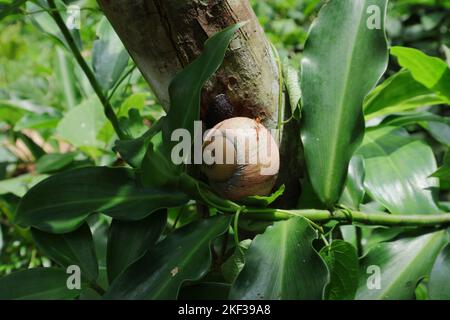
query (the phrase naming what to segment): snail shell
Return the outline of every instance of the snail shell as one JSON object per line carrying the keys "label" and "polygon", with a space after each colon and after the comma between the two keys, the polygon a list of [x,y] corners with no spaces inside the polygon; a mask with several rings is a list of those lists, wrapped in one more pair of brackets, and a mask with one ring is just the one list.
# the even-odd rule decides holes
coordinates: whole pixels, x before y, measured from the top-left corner
{"label": "snail shell", "polygon": [[239,200],[245,197],[255,195],[264,196],[270,194],[275,184],[279,169],[279,149],[270,132],[260,123],[252,119],[243,117],[235,117],[223,121],[219,123],[205,134],[203,149],[204,163],[201,169],[208,178],[210,184],[220,195],[231,200]]}

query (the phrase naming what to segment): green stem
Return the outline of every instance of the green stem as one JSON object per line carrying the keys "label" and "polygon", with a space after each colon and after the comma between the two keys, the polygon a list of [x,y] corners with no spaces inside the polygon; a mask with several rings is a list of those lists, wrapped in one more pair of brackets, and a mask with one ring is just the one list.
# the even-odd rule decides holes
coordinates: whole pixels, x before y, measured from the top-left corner
{"label": "green stem", "polygon": [[336,221],[346,223],[351,223],[355,222],[367,225],[398,226],[410,226],[423,227],[450,224],[450,213],[427,215],[400,215],[373,213],[365,213],[357,211],[339,210],[332,212],[325,210],[291,210],[269,209],[254,209],[248,208],[242,212],[243,216],[257,220],[267,220],[271,221],[284,220],[297,216],[303,217],[315,222],[326,223],[330,221]]}
{"label": "green stem", "polygon": [[100,100],[103,106],[105,114],[107,118],[111,123],[119,139],[128,139],[128,136],[124,133],[120,127],[119,122],[115,113],[109,101],[102,91],[101,87],[96,78],[94,74],[86,62],[76,44],[73,38],[63,20],[59,12],[56,7],[54,0],[47,0],[48,4],[50,8],[50,14],[59,28],[62,34],[74,56],[77,62],[85,74],[89,81],[94,91]]}

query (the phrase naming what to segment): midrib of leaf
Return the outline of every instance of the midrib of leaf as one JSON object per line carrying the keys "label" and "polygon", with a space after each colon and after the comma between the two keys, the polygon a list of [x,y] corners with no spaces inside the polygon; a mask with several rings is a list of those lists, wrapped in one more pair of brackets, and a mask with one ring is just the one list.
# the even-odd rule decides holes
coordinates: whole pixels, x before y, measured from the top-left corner
{"label": "midrib of leaf", "polygon": [[331,145],[331,158],[328,162],[328,167],[326,171],[326,175],[328,176],[325,180],[325,186],[326,198],[329,198],[331,195],[331,191],[333,188],[334,182],[332,178],[335,172],[334,167],[336,162],[337,154],[337,143],[341,134],[338,133],[342,132],[343,111],[345,107],[344,103],[348,94],[346,94],[349,81],[350,72],[351,68],[351,62],[357,46],[355,45],[361,31],[362,11],[365,5],[361,5],[361,8],[358,23],[358,27],[353,35],[354,36],[352,40],[353,45],[350,51],[350,55],[348,57],[347,66],[344,75],[344,92],[339,99],[337,121],[338,125],[334,127],[334,133],[332,138],[333,142]]}

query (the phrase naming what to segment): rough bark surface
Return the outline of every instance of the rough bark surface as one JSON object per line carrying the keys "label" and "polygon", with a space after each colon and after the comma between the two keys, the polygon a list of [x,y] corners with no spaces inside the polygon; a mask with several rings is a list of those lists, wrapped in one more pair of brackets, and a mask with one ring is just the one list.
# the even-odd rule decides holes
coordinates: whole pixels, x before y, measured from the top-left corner
{"label": "rough bark surface", "polygon": [[279,86],[278,81],[278,71],[270,45],[265,36],[252,9],[247,0],[131,0],[98,0],[99,3],[132,57],[166,110],[170,107],[168,92],[168,86],[175,73],[195,59],[202,51],[204,43],[212,35],[228,26],[239,22],[248,21],[248,23],[238,31],[230,46],[224,62],[220,69],[205,85],[202,95],[201,116],[205,120],[208,108],[215,102],[215,97],[223,93],[233,107],[233,116],[245,116],[259,119],[269,128],[276,128]]}

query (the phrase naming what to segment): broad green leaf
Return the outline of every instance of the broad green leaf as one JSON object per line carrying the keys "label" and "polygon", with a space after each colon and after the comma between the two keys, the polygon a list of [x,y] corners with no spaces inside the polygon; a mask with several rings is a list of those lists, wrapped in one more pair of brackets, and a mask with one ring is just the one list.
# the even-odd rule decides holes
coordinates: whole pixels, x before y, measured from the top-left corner
{"label": "broad green leaf", "polygon": [[47,175],[39,175],[26,174],[13,178],[2,180],[0,182],[0,194],[6,194],[11,193],[19,197],[24,196],[27,191],[33,186],[37,184],[46,178],[47,178]]}
{"label": "broad green leaf", "polygon": [[41,230],[54,233],[63,233],[76,229],[90,214],[100,212],[117,219],[134,221],[142,219],[157,209],[182,205],[189,200],[185,194],[172,189],[148,188],[141,187],[132,170],[125,168],[91,167],[85,167],[57,174],[52,176],[36,185],[24,196],[19,205],[15,217],[18,224],[25,227],[32,226]]}
{"label": "broad green leaf", "polygon": [[123,129],[130,137],[137,138],[143,135],[148,129],[148,127],[144,124],[144,120],[141,115],[139,111],[139,110],[133,108],[129,110],[128,117],[121,117],[119,118],[120,124]]}
{"label": "broad green leaf", "polygon": [[206,274],[211,264],[211,256],[210,249],[212,241],[228,229],[230,221],[228,217],[220,215],[213,218],[200,220],[176,230],[150,250],[140,259],[130,266],[127,270],[117,277],[108,290],[104,298],[109,299],[176,299],[181,285],[185,282],[198,280]]}
{"label": "broad green leaf", "polygon": [[285,221],[276,222],[273,226],[268,227],[264,233],[255,237],[245,256],[245,265],[232,287],[230,293],[230,299],[262,299],[266,300],[285,299],[322,299],[325,285],[329,282],[329,275],[326,265],[319,255],[312,246],[313,240],[317,238],[317,233],[304,218],[296,217]]}
{"label": "broad green leaf", "polygon": [[440,116],[430,112],[406,112],[404,113],[394,114],[387,117],[381,122],[381,125],[386,126],[405,126],[413,124],[417,124],[423,122],[438,122],[450,125],[450,118]]}
{"label": "broad green leaf", "polygon": [[225,262],[221,267],[224,279],[229,283],[233,283],[241,271],[245,264],[245,254],[250,246],[252,241],[253,240],[247,239],[240,242],[238,246],[236,247],[234,252]]}
{"label": "broad green leaf", "polygon": [[32,114],[27,114],[22,117],[14,126],[14,131],[20,131],[24,129],[51,129],[55,128],[60,120],[60,116],[55,116],[47,114],[38,114],[30,113]]}
{"label": "broad green leaf", "polygon": [[0,255],[1,255],[4,244],[3,237],[3,233],[2,229],[3,227],[4,226],[0,225]]}
{"label": "broad green leaf", "polygon": [[0,100],[0,120],[1,122],[5,122],[9,124],[14,124],[22,118],[28,111],[23,108],[19,105],[16,105],[16,104],[9,101],[4,101]]}
{"label": "broad green leaf", "polygon": [[[172,161],[170,155],[169,145],[165,144],[163,138],[163,132],[161,131],[153,136],[148,144],[148,147],[143,159],[141,168],[142,172],[141,179],[144,186],[164,186],[173,183],[179,176],[176,165]],[[156,171],[159,174],[155,174]]]}
{"label": "broad green leaf", "polygon": [[67,153],[53,153],[47,154],[41,157],[36,163],[36,171],[39,173],[49,173],[58,171],[66,167],[71,164],[74,160],[76,153],[72,152]]}
{"label": "broad green leaf", "polygon": [[103,288],[107,288],[109,284],[108,280],[107,271],[107,246],[108,236],[110,224],[108,221],[109,217],[102,215],[95,215],[90,219],[90,227],[93,239],[98,262],[99,272],[97,284]]}
{"label": "broad green leaf", "polygon": [[387,299],[413,299],[417,283],[423,277],[428,275],[439,252],[448,240],[445,230],[410,238],[405,238],[390,242],[380,243],[370,250],[368,254],[363,257],[360,262],[360,272],[361,276],[356,299],[364,300]]}
{"label": "broad green leaf", "polygon": [[9,2],[11,3],[0,3],[0,21],[7,17],[8,16],[16,13],[16,11],[28,0],[13,0]]}
{"label": "broad green leaf", "polygon": [[430,214],[439,213],[440,211],[434,200],[433,188],[438,187],[437,179],[428,177],[437,169],[436,161],[432,149],[420,140],[411,139],[405,129],[393,127],[381,127],[383,128],[368,131],[360,148],[357,153],[364,158],[366,175],[364,183],[366,190],[370,197],[378,202],[394,214]]}
{"label": "broad green leaf", "polygon": [[33,237],[38,247],[44,255],[56,262],[63,267],[67,268],[71,265],[77,265],[81,270],[81,276],[90,281],[96,280],[98,276],[98,265],[92,235],[88,225],[85,223],[76,230],[69,233],[57,235],[44,232],[35,229],[31,229]]}
{"label": "broad green leaf", "polygon": [[429,295],[430,299],[437,300],[450,300],[450,243],[441,250],[434,264],[431,272],[429,281],[428,285],[429,291]]}
{"label": "broad green leaf", "polygon": [[140,168],[143,159],[148,151],[148,147],[151,142],[152,138],[160,131],[164,118],[161,118],[146,132],[139,137],[134,139],[126,140],[117,140],[114,147],[114,151],[119,153],[124,160],[134,168]]}
{"label": "broad green leaf", "polygon": [[145,102],[149,95],[148,92],[137,92],[128,97],[120,106],[118,111],[117,114],[118,117],[124,116],[128,116],[129,110],[134,109],[136,109],[140,111],[143,111],[145,104]]}
{"label": "broad green leaf", "polygon": [[239,23],[229,27],[214,35],[205,42],[204,49],[201,55],[174,77],[169,87],[169,92],[171,103],[164,134],[164,142],[170,145],[172,144],[170,137],[173,131],[180,128],[187,129],[193,135],[194,121],[198,120],[200,115],[200,96],[203,85],[219,68],[224,58],[227,48],[235,33],[243,24]]}
{"label": "broad green leaf", "polygon": [[[52,10],[48,5],[47,1],[43,0],[38,0],[39,6],[31,1],[26,2],[26,6],[27,12],[35,12],[29,16],[32,21],[40,30],[48,35],[58,43],[63,44],[67,48],[69,48],[65,39],[56,23],[51,16],[49,12],[44,11],[45,9]],[[68,17],[67,13],[66,6],[62,1],[56,0],[55,3],[63,20],[66,21],[67,26]],[[81,49],[82,45],[79,29],[69,29],[71,35],[79,49]]]}
{"label": "broad green leaf", "polygon": [[415,300],[428,300],[429,298],[428,290],[427,285],[426,279],[422,279],[417,286],[415,290]]}
{"label": "broad green leaf", "polygon": [[430,122],[425,122],[420,124],[434,139],[440,143],[445,146],[450,147],[450,126],[448,123],[429,121]]}
{"label": "broad green leaf", "polygon": [[64,109],[71,109],[77,105],[78,97],[79,93],[77,87],[77,82],[74,69],[78,67],[75,64],[72,54],[66,51],[59,47],[57,47],[56,50],[57,59],[55,61],[55,65],[54,70],[57,77],[58,84],[57,84],[60,89],[60,93],[61,97],[65,102]]}
{"label": "broad green leaf", "polygon": [[397,57],[399,64],[404,68],[410,70],[414,79],[422,84],[426,87],[447,98],[448,104],[450,101],[450,68],[444,61],[436,57],[429,56],[419,50],[411,48],[395,46],[391,48],[391,54]]}
{"label": "broad green leaf", "polygon": [[107,249],[107,267],[109,284],[123,271],[130,265],[141,257],[145,253],[152,248],[161,235],[166,225],[167,218],[166,209],[156,212],[142,220],[136,221],[122,221],[114,219],[110,227]]}
{"label": "broad green leaf", "polygon": [[[364,125],[362,106],[364,98],[374,86],[386,69],[388,56],[384,25],[386,6],[386,0],[361,0],[359,1],[331,1],[324,5],[309,32],[302,61],[301,79],[303,122],[301,135],[304,146],[306,165],[312,185],[319,199],[330,208],[339,198],[344,186],[350,160],[363,137]],[[374,11],[380,20],[375,22]]]}
{"label": "broad green leaf", "polygon": [[434,173],[433,172],[432,177],[438,178],[440,181],[441,185],[440,185],[442,189],[450,189],[450,149],[449,149],[444,157],[443,163],[441,167]]}
{"label": "broad green leaf", "polygon": [[97,138],[100,131],[103,128],[107,121],[105,114],[104,116],[103,108],[99,100],[96,96],[92,96],[76,107],[70,110],[59,123],[57,129],[57,134],[61,137],[77,147],[86,146],[99,147],[101,145]]}
{"label": "broad green leaf", "polygon": [[210,282],[201,282],[196,284],[185,286],[181,288],[179,293],[178,300],[227,300],[228,294],[229,296],[230,285],[226,283]]}
{"label": "broad green leaf", "polygon": [[358,210],[360,205],[363,201],[365,193],[364,184],[365,170],[363,157],[356,155],[351,159],[348,171],[347,181],[343,192],[339,201],[340,204],[343,204],[353,209]]}
{"label": "broad green leaf", "polygon": [[325,292],[325,298],[331,300],[352,300],[355,296],[359,281],[359,273],[358,256],[355,248],[350,243],[340,240],[336,240],[331,243],[331,245],[324,247],[320,252],[320,254],[328,266],[330,273],[330,281],[327,286]]}
{"label": "broad green leaf", "polygon": [[450,69],[450,48],[445,45],[442,46],[446,57],[447,64],[449,67]]}
{"label": "broad green leaf", "polygon": [[447,99],[439,96],[419,82],[414,79],[410,71],[406,69],[402,69],[374,89],[366,98],[364,104],[364,113],[367,120],[382,115],[402,112],[419,108],[424,106],[428,106],[446,103]]}
{"label": "broad green leaf", "polygon": [[107,19],[104,16],[98,25],[96,34],[98,38],[94,41],[93,52],[93,58],[92,62],[95,75],[100,85],[105,91],[111,89],[116,83],[128,64],[129,56],[122,43]]}
{"label": "broad green leaf", "polygon": [[299,108],[300,101],[301,97],[301,92],[299,76],[298,72],[295,68],[290,65],[286,63],[287,64],[283,64],[283,75],[289,99],[289,104],[291,108],[291,114],[298,119],[301,114],[301,107]]}
{"label": "broad green leaf", "polygon": [[[52,268],[37,268],[14,272],[4,277],[0,278],[0,300],[51,300],[74,299],[80,294],[80,290],[74,289],[70,291],[67,287],[67,282],[70,274],[67,274],[65,270]],[[81,283],[82,288],[85,284]]]}

